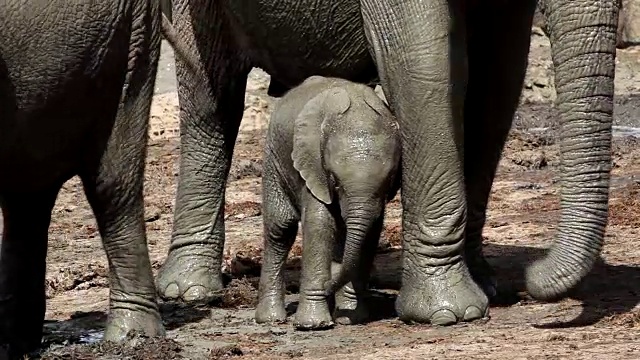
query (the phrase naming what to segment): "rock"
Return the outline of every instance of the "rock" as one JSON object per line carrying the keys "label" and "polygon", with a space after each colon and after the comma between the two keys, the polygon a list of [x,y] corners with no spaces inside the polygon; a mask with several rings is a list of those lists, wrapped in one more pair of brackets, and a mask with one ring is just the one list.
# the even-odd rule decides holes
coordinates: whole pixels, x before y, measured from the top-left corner
{"label": "rock", "polygon": [[635,46],[640,45],[640,0],[621,0],[622,5],[619,17],[617,32],[617,48],[627,48],[631,46]]}
{"label": "rock", "polygon": [[279,328],[275,328],[275,327],[270,329],[270,333],[276,336],[279,336],[284,335],[287,333],[287,329]]}

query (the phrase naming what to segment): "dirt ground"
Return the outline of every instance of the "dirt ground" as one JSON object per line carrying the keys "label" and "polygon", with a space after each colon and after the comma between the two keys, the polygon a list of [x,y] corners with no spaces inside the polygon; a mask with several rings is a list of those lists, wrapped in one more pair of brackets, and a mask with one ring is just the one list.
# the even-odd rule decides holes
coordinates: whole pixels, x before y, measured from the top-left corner
{"label": "dirt ground", "polygon": [[[486,229],[486,253],[497,270],[506,304],[492,306],[489,320],[448,327],[403,324],[394,317],[394,294],[400,278],[400,202],[396,198],[388,207],[387,222],[372,284],[380,290],[371,299],[377,320],[362,326],[340,326],[323,332],[297,332],[289,324],[266,326],[254,324],[253,315],[262,242],[260,205],[261,151],[269,112],[274,100],[266,96],[269,75],[254,69],[249,82],[244,118],[237,145],[227,193],[226,216],[227,238],[224,268],[232,283],[217,306],[193,308],[163,303],[162,308],[168,334],[167,339],[139,339],[125,347],[96,342],[101,336],[108,305],[107,263],[94,220],[77,178],[68,182],[60,194],[53,215],[48,256],[46,334],[44,359],[372,359],[459,359],[557,359],[640,359],[640,308],[640,249],[635,242],[640,236],[640,143],[636,138],[640,120],[640,49],[619,51],[616,81],[616,111],[615,164],[609,226],[601,262],[571,298],[551,305],[530,300],[523,291],[523,267],[538,256],[552,241],[559,214],[558,187],[555,180],[558,158],[551,101],[555,97],[548,40],[535,28],[524,96],[495,182]],[[154,270],[158,269],[167,254],[171,231],[179,148],[176,97],[171,54],[165,45],[153,109],[145,192],[149,247]],[[300,250],[297,246],[288,265],[289,310],[295,310]]]}

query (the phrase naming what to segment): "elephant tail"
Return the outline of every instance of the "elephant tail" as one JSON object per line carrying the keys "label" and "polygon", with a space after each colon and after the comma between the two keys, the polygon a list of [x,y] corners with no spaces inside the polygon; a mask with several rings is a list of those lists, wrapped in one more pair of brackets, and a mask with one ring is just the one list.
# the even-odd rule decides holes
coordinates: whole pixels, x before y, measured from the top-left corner
{"label": "elephant tail", "polygon": [[163,36],[171,46],[173,49],[175,54],[179,56],[187,65],[191,70],[195,72],[200,68],[198,59],[188,48],[184,43],[178,36],[173,25],[170,20],[165,13],[166,10],[163,9],[162,15],[161,28],[161,32]]}
{"label": "elephant tail", "polygon": [[[581,0],[556,0],[547,2],[545,12],[549,29],[552,55],[555,71],[557,97],[556,104],[560,114],[561,192],[561,213],[555,242],[546,256],[526,269],[526,283],[529,294],[536,299],[550,301],[561,299],[577,286],[591,270],[597,260],[602,249],[607,221],[611,163],[611,140],[616,47],[616,35],[619,6],[616,0],[603,0],[596,2]],[[577,10],[586,7],[591,10]]]}

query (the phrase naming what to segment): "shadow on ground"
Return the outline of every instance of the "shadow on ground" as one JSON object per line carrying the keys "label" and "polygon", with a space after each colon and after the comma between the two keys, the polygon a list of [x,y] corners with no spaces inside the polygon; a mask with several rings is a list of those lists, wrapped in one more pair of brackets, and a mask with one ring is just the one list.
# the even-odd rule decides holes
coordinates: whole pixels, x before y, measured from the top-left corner
{"label": "shadow on ground", "polygon": [[[640,298],[637,285],[640,281],[640,267],[623,265],[610,265],[599,259],[590,273],[583,281],[571,294],[571,298],[582,302],[582,312],[578,317],[567,322],[558,322],[538,326],[545,328],[580,327],[594,324],[605,318],[627,313],[634,309],[640,302]],[[502,290],[507,293],[520,293],[524,291],[524,271],[527,265],[544,255],[544,249],[536,248],[499,245],[489,245],[485,247],[489,262],[493,265],[498,275],[498,280]]]}
{"label": "shadow on ground", "polygon": [[[640,303],[640,296],[637,284],[640,284],[640,267],[623,265],[610,265],[599,259],[590,273],[578,287],[571,294],[571,298],[582,302],[582,312],[578,317],[568,322],[547,324],[539,327],[554,328],[588,326],[596,323],[605,318],[628,313]],[[492,301],[492,306],[500,307],[513,305],[521,301],[533,301],[525,292],[524,273],[527,265],[544,256],[545,250],[541,248],[508,245],[486,244],[484,250],[488,261],[495,269],[499,287],[498,297]],[[372,287],[386,289],[399,289],[401,272],[400,263],[401,254],[399,250],[385,254],[381,254],[376,262],[377,268],[375,272]]]}

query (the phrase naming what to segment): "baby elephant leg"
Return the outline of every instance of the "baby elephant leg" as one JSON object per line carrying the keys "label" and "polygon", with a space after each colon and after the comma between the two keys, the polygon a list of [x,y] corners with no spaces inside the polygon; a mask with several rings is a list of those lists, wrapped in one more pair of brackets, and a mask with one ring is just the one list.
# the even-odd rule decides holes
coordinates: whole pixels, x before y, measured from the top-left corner
{"label": "baby elephant leg", "polygon": [[263,180],[263,194],[262,209],[264,225],[264,245],[263,264],[260,277],[258,301],[255,316],[256,323],[284,322],[286,319],[285,300],[284,266],[289,252],[295,240],[298,228],[299,214],[289,200],[280,184],[273,175],[267,162],[265,161]]}
{"label": "baby elephant leg", "polygon": [[326,206],[306,191],[303,200],[304,207],[302,212],[303,238],[302,270],[299,303],[294,322],[295,327],[301,330],[317,330],[330,328],[334,325],[328,305],[325,289],[326,284],[330,279],[332,253],[336,231],[336,221]]}
{"label": "baby elephant leg", "polygon": [[[361,263],[358,268],[357,276],[353,281],[348,283],[335,294],[335,306],[334,317],[337,324],[346,325],[360,324],[367,322],[370,317],[370,313],[366,303],[370,274],[372,269],[383,224],[383,217],[381,216],[374,224],[364,243],[361,256]],[[343,246],[336,246],[334,253],[334,261],[332,265],[332,274],[337,274],[342,260]]]}

